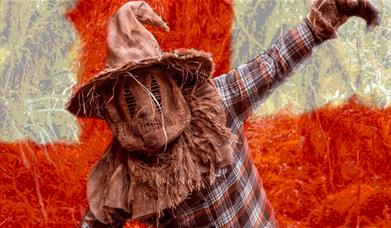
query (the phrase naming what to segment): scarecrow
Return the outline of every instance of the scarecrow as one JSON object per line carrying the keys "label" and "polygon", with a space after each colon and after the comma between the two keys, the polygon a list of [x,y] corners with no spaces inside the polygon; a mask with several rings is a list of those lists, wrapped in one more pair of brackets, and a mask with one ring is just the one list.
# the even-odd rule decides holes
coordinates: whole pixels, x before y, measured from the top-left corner
{"label": "scarecrow", "polygon": [[126,3],[113,15],[108,24],[107,43],[108,47],[107,68],[88,81],[76,87],[67,105],[67,109],[76,116],[104,119],[113,133],[113,138],[105,153],[95,165],[88,179],[87,194],[90,210],[82,221],[82,227],[120,227],[128,219],[139,219],[147,223],[168,227],[273,227],[277,225],[273,211],[266,197],[256,169],[250,159],[241,124],[271,91],[286,78],[295,66],[311,53],[312,48],[329,39],[336,37],[336,30],[351,16],[358,16],[365,19],[369,28],[378,25],[380,21],[378,11],[369,0],[315,0],[306,19],[283,36],[266,52],[247,64],[242,65],[226,74],[212,79],[213,63],[208,53],[191,49],[183,49],[172,52],[163,52],[155,38],[142,24],[155,25],[167,31],[169,26],[143,1],[134,1]]}

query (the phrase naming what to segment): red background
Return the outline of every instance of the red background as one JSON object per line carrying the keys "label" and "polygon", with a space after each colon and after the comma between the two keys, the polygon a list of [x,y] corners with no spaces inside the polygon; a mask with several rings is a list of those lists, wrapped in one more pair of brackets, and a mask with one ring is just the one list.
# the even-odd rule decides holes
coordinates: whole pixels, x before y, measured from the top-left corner
{"label": "red background", "polygon": [[[280,113],[261,119],[253,119],[246,124],[246,132],[255,163],[263,180],[268,197],[275,209],[280,226],[295,225],[299,227],[313,226],[374,225],[381,227],[391,227],[391,183],[390,179],[391,153],[391,108],[381,110],[363,105],[354,97],[343,105],[336,107],[327,106],[299,116]],[[81,134],[79,144],[59,143],[48,145],[38,145],[33,142],[0,143],[0,226],[11,227],[68,227],[77,226],[87,207],[85,190],[86,178],[92,165],[99,157],[110,140],[111,134],[103,121],[91,119],[80,119]],[[212,53],[216,65],[215,76],[230,70],[230,46],[233,11],[229,0],[177,1],[173,0],[147,1],[168,23],[171,29],[168,34],[148,26],[157,38],[163,50],[172,50],[178,48],[190,48],[201,49]],[[85,81],[101,70],[105,64],[105,41],[107,20],[125,1],[98,1],[80,0],[66,15],[67,19],[72,22],[81,39],[83,46],[79,56],[82,66],[78,71],[78,82]],[[138,222],[128,222],[127,227],[138,226]]]}

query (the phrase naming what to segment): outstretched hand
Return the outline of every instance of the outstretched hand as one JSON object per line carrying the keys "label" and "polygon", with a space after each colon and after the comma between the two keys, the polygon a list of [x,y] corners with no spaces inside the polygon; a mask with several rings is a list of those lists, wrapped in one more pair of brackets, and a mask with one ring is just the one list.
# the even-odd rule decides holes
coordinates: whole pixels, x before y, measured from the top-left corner
{"label": "outstretched hand", "polygon": [[307,18],[317,38],[321,41],[336,37],[336,32],[340,26],[346,22],[350,16],[357,16],[362,18],[366,21],[368,29],[371,29],[380,24],[380,14],[376,6],[372,2],[371,0],[313,0],[311,10]]}

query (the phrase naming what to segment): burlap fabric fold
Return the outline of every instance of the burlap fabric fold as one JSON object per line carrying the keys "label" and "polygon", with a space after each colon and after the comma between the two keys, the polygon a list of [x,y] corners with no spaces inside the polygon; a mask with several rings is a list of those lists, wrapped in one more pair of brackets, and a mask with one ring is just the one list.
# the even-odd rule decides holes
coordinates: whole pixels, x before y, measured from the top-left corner
{"label": "burlap fabric fold", "polygon": [[183,90],[183,94],[190,108],[191,118],[189,125],[182,131],[180,135],[169,144],[166,152],[156,157],[149,157],[143,153],[125,151],[115,137],[102,158],[98,161],[89,177],[87,187],[87,193],[90,209],[98,220],[107,224],[113,222],[114,213],[116,209],[121,209],[130,214],[132,218],[141,218],[160,213],[164,208],[173,208],[188,197],[193,190],[202,188],[207,184],[212,184],[215,179],[215,169],[232,164],[232,149],[231,144],[236,139],[225,125],[226,117],[221,105],[221,100],[214,87],[209,83],[203,83]]}

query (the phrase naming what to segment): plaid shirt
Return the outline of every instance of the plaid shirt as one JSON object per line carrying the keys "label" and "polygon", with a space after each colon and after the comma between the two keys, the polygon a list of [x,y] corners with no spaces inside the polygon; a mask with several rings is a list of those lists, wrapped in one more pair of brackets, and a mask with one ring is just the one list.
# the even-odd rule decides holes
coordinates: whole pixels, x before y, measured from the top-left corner
{"label": "plaid shirt", "polygon": [[[267,199],[258,173],[249,155],[249,151],[243,131],[243,123],[253,112],[258,106],[278,85],[284,81],[295,66],[311,53],[311,49],[318,44],[313,35],[306,21],[287,32],[266,52],[248,63],[242,65],[226,74],[214,78],[213,82],[220,95],[227,114],[227,125],[238,138],[237,142],[232,145],[234,149],[233,165],[217,170],[217,178],[213,185],[209,186],[202,190],[193,192],[191,196],[173,210],[165,210],[160,220],[160,226],[173,227],[277,227],[277,223],[271,206]],[[82,227],[93,227],[94,221],[93,216],[90,212],[83,221]]]}

